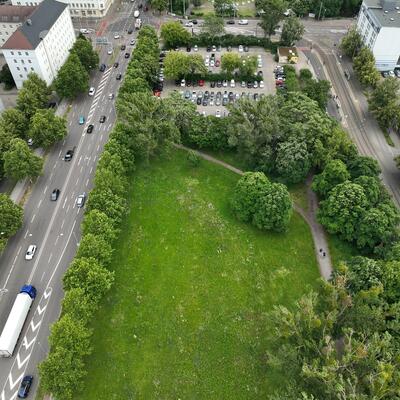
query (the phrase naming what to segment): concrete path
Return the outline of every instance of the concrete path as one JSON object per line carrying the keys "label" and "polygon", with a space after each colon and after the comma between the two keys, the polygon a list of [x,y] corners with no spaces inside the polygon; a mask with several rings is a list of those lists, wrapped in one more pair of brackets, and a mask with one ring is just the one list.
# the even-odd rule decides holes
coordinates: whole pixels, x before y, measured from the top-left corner
{"label": "concrete path", "polygon": [[[332,264],[324,229],[321,224],[319,224],[316,218],[316,214],[318,207],[318,202],[316,194],[312,191],[311,186],[312,177],[311,176],[306,180],[308,202],[309,204],[308,211],[304,210],[296,204],[294,204],[294,209],[302,216],[309,226],[313,237],[315,255],[318,263],[320,274],[326,281],[331,277],[332,271]],[[213,157],[200,151],[192,149],[180,144],[174,144],[176,148],[194,152],[201,158],[219,165],[239,175],[244,175],[243,171],[227,163]]]}

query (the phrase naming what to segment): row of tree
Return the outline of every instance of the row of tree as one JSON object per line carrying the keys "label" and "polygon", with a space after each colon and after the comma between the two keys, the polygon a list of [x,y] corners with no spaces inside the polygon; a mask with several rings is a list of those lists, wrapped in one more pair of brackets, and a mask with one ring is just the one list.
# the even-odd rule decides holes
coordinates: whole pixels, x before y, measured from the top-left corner
{"label": "row of tree", "polygon": [[39,366],[42,387],[59,400],[70,400],[83,386],[83,379],[86,374],[85,359],[92,351],[90,321],[100,302],[113,283],[115,273],[110,270],[114,244],[119,232],[119,227],[128,208],[126,199],[128,190],[128,177],[133,173],[135,160],[146,161],[166,144],[175,139],[175,135],[178,131],[173,122],[172,106],[168,106],[152,95],[151,88],[158,65],[159,48],[157,34],[153,28],[146,26],[140,30],[136,46],[117,99],[117,121],[99,161],[94,180],[94,188],[90,194],[82,226],[82,236],[78,251],[63,279],[65,294],[62,306],[62,317],[52,326],[50,338],[50,354]]}

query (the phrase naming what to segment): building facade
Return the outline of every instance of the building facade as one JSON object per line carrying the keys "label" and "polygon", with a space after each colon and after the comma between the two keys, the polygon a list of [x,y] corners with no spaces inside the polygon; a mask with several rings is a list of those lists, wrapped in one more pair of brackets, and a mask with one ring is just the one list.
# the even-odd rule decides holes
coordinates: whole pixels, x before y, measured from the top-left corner
{"label": "building facade", "polygon": [[[68,5],[70,12],[72,18],[77,17],[95,17],[100,18],[106,15],[113,1],[114,0],[60,0]],[[32,6],[40,4],[40,0],[33,1],[29,0],[12,0],[12,5],[27,6]]]}
{"label": "building facade", "polygon": [[360,9],[357,24],[357,29],[360,33],[366,46],[370,48],[374,55],[376,62],[376,68],[380,71],[386,71],[393,70],[400,67],[400,0],[364,0]]}
{"label": "building facade", "polygon": [[75,41],[75,35],[68,7],[66,4],[53,0],[44,0],[36,9],[32,14],[11,36],[5,43],[2,48],[3,53],[7,63],[14,78],[17,88],[21,88],[24,81],[29,73],[35,72],[50,85],[56,76],[58,71],[66,60]]}
{"label": "building facade", "polygon": [[0,46],[2,46],[8,39],[22,24],[28,17],[32,14],[36,7],[32,6],[25,7],[23,6],[1,5],[0,10]]}

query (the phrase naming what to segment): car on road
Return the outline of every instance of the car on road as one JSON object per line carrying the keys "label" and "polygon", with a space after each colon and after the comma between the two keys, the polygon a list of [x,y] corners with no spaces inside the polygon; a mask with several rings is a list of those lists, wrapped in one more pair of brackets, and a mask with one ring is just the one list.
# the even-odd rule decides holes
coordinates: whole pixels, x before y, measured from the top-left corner
{"label": "car on road", "polygon": [[122,74],[120,73],[116,75],[116,80],[121,80],[122,76]]}
{"label": "car on road", "polygon": [[92,124],[88,125],[87,129],[87,133],[89,134],[93,132],[94,126],[95,125]]}
{"label": "car on road", "polygon": [[67,161],[71,161],[73,157],[75,149],[75,146],[74,148],[67,151],[64,157],[64,160]]}
{"label": "car on road", "polygon": [[84,116],[80,116],[79,119],[79,125],[83,125],[85,121],[85,120]]}
{"label": "car on road", "polygon": [[114,98],[114,94],[112,93],[111,93],[108,95],[108,99],[111,100],[115,99]]}
{"label": "car on road", "polygon": [[129,28],[127,32],[128,34],[132,34],[133,33],[133,29],[131,28]]}
{"label": "car on road", "polygon": [[120,63],[116,62],[114,64],[114,68],[118,68],[119,64]]}
{"label": "car on road", "polygon": [[50,200],[53,201],[57,201],[58,198],[60,193],[60,190],[56,188],[55,190],[54,188],[50,196]]}
{"label": "car on road", "polygon": [[126,52],[124,56],[126,59],[130,57],[130,53],[128,53]]}
{"label": "car on road", "polygon": [[117,32],[114,36],[114,39],[119,39],[120,37],[120,36]]}
{"label": "car on road", "polygon": [[244,50],[244,49],[243,45],[239,45],[238,50],[239,52],[243,52]]}
{"label": "car on road", "polygon": [[25,255],[25,260],[32,260],[35,254],[37,247],[36,245],[29,245]]}
{"label": "car on road", "polygon": [[89,96],[94,96],[95,92],[96,91],[94,87],[90,87],[89,91],[88,95],[89,93]]}
{"label": "car on road", "polygon": [[238,24],[241,25],[248,25],[248,23],[249,23],[247,19],[242,19],[238,21]]}
{"label": "car on road", "polygon": [[198,51],[198,47],[196,44],[193,48],[193,51],[196,52]]}
{"label": "car on road", "polygon": [[106,120],[106,116],[104,115],[102,115],[99,120],[100,123],[104,123]]}
{"label": "car on road", "polygon": [[113,53],[113,49],[111,48],[110,47],[107,51],[107,54],[110,55]]}
{"label": "car on road", "polygon": [[32,375],[28,375],[24,377],[20,385],[18,392],[18,398],[27,398],[28,395],[33,381],[33,377]]}
{"label": "car on road", "polygon": [[77,199],[76,200],[76,205],[78,208],[82,208],[84,206],[86,199],[86,194],[85,192],[82,194],[78,195]]}
{"label": "car on road", "polygon": [[140,14],[139,10],[135,10],[134,13],[134,18],[138,18],[140,15]]}
{"label": "car on road", "polygon": [[106,70],[106,66],[103,62],[103,65],[102,63],[99,69],[102,73],[103,72]]}
{"label": "car on road", "polygon": [[121,51],[126,49],[126,45],[124,44],[123,45],[122,44],[120,48],[121,50]]}

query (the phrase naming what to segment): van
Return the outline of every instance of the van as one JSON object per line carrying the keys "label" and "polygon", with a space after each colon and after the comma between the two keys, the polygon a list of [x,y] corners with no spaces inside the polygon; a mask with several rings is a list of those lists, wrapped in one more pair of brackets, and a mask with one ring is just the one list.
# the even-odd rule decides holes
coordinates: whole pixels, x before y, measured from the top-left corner
{"label": "van", "polygon": [[139,10],[135,10],[134,13],[134,18],[138,18],[140,14]]}

